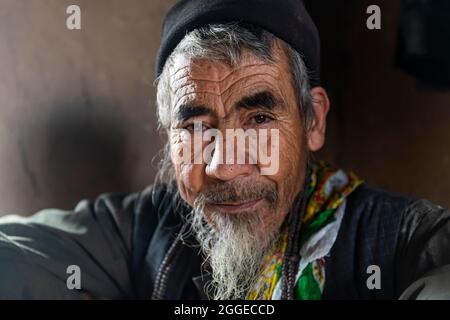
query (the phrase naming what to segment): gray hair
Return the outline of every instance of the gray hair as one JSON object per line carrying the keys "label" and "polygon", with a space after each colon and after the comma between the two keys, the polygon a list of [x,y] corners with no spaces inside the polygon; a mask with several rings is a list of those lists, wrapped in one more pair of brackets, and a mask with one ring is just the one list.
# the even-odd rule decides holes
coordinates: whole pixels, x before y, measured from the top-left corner
{"label": "gray hair", "polygon": [[[192,59],[201,58],[224,61],[235,67],[239,66],[242,52],[246,49],[265,61],[273,63],[272,46],[277,38],[272,34],[260,28],[253,26],[246,26],[236,23],[226,23],[224,24],[213,24],[196,29],[186,35],[166,61],[162,73],[156,81],[157,91],[157,113],[160,129],[166,133],[170,127],[172,105],[171,100],[169,71],[174,63],[174,57],[179,54],[183,54]],[[300,114],[306,131],[309,131],[314,114],[308,71],[301,55],[288,44],[281,40],[283,48],[289,60],[289,64],[292,66],[291,73],[292,84],[295,91]],[[170,146],[167,142],[164,153],[164,158],[160,165],[159,179],[165,182],[173,181],[173,172],[170,172],[168,154]]]}

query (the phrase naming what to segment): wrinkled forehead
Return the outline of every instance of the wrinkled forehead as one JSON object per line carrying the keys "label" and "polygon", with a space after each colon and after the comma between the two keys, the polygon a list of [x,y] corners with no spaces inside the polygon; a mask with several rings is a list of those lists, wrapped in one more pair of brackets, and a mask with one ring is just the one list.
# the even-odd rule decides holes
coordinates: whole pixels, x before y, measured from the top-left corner
{"label": "wrinkled forehead", "polygon": [[267,67],[271,68],[274,64],[266,61],[250,53],[247,52],[241,57],[239,65],[234,66],[227,61],[219,59],[193,58],[181,53],[175,56],[173,65],[170,69],[170,83],[172,87],[176,87],[177,83],[181,80],[186,80],[186,78],[191,78],[195,80],[206,80],[220,82],[224,81],[232,73],[239,73],[239,71],[244,71],[248,72],[255,69],[259,69]]}
{"label": "wrinkled forehead", "polygon": [[282,96],[282,86],[290,85],[289,78],[289,70],[286,57],[283,51],[274,49],[273,56],[273,61],[268,61],[248,51],[243,50],[239,64],[235,67],[226,61],[217,59],[193,58],[181,53],[176,55],[173,60],[173,64],[169,70],[169,79],[172,97],[172,106],[176,107],[179,103],[207,96],[220,96],[225,99],[248,92],[262,89],[271,91]]}

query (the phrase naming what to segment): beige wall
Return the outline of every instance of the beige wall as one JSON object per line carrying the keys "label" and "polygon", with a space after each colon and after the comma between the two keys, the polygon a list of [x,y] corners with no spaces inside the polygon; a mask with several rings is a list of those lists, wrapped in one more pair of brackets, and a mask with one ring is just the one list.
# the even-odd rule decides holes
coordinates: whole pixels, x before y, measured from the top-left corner
{"label": "beige wall", "polygon": [[[163,12],[175,1],[161,0],[0,0],[0,213],[28,214],[46,206],[70,208],[82,197],[94,198],[100,192],[139,190],[152,181],[155,171],[150,162],[160,147],[154,113],[153,65],[159,39],[160,22]],[[450,94],[417,92],[414,79],[393,67],[399,1],[377,1],[383,9],[383,30],[371,33],[364,28],[365,9],[371,2],[361,0],[342,3],[335,8],[323,7],[328,1],[318,0],[310,5],[323,33],[324,51],[324,83],[330,91],[333,102],[327,146],[320,155],[347,168],[352,168],[369,182],[384,188],[427,198],[450,207]],[[82,31],[68,31],[65,26],[65,8],[74,2],[82,7]]]}
{"label": "beige wall", "polygon": [[[138,190],[153,180],[154,170],[151,166],[151,160],[159,148],[159,138],[156,133],[154,112],[153,67],[155,53],[157,49],[162,14],[173,1],[163,0],[79,0],[75,1],[57,0],[0,0],[0,213],[15,212],[25,214],[47,206],[70,208],[82,197],[92,197],[104,191]],[[82,11],[82,31],[69,31],[66,27],[66,7],[74,3],[80,4]]]}

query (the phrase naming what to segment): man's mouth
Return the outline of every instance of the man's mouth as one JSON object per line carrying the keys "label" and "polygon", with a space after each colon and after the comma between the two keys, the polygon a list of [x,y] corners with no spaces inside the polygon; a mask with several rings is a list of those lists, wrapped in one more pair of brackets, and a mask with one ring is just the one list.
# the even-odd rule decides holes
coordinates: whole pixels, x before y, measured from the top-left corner
{"label": "man's mouth", "polygon": [[250,200],[250,201],[227,203],[211,203],[211,207],[212,206],[218,209],[223,212],[230,213],[237,213],[241,212],[245,210],[251,210],[263,200],[263,198],[259,198],[259,199]]}

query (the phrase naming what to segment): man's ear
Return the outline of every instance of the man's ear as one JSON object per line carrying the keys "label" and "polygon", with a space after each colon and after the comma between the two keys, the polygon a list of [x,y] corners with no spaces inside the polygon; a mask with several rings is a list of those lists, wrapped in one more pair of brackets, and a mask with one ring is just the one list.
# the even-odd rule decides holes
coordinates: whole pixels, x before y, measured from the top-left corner
{"label": "man's ear", "polygon": [[326,117],[330,107],[330,102],[327,94],[324,88],[320,87],[315,87],[310,90],[311,93],[314,111],[314,115],[312,121],[309,128],[308,136],[308,146],[311,151],[316,151],[320,149],[324,144],[325,140],[326,124]]}

